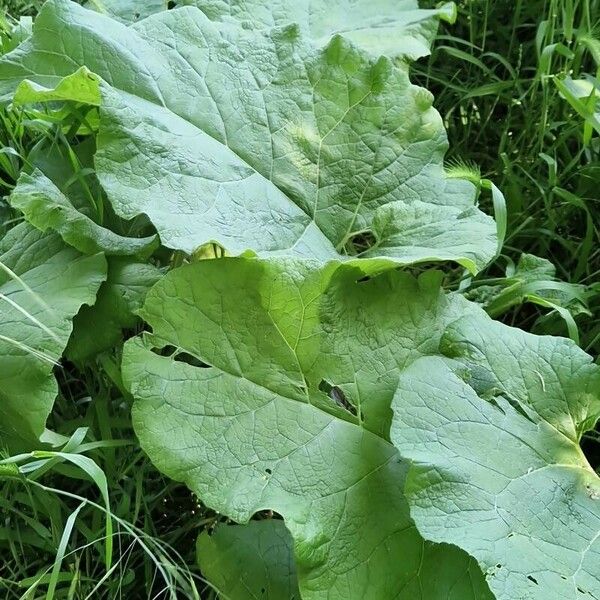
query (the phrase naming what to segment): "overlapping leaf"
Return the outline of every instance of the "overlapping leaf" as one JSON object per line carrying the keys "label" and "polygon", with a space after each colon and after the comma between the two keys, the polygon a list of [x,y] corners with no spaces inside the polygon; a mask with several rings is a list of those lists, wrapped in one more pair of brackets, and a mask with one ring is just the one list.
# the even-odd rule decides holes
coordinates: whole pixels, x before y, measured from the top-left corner
{"label": "overlapping leaf", "polygon": [[402,373],[393,405],[392,439],[402,455],[414,460],[405,488],[413,516],[421,533],[428,539],[456,544],[477,558],[497,599],[510,600],[515,598],[580,600],[600,598],[600,480],[589,465],[578,444],[583,433],[594,426],[600,415],[600,367],[568,339],[533,336],[483,318],[463,318],[450,326],[441,343],[443,352],[461,362],[422,357]]}
{"label": "overlapping leaf", "polygon": [[[64,0],[50,0],[37,20],[33,37],[0,62],[0,91],[9,98],[21,83],[21,98],[56,98],[56,88],[75,91],[71,99],[101,104],[96,171],[117,213],[126,219],[145,213],[155,225],[165,246],[191,253],[204,244],[217,241],[235,255],[249,249],[263,255],[296,254],[326,260],[353,254],[376,260],[374,268],[430,260],[454,260],[474,271],[486,264],[496,251],[494,223],[474,206],[474,187],[468,182],[445,178],[442,163],[447,142],[441,119],[432,107],[430,94],[410,84],[406,68],[385,57],[374,58],[351,42],[356,29],[346,30],[343,21],[325,29],[323,36],[342,29],[345,33],[317,46],[306,32],[306,25],[315,22],[311,10],[318,4],[300,3],[301,23],[273,28],[245,27],[234,17],[212,22],[201,10],[189,7],[160,13],[129,27]],[[399,6],[398,21],[401,27],[414,12],[414,4]],[[93,99],[96,82],[88,77],[90,70],[102,79]],[[343,15],[344,2],[332,7],[332,15]],[[261,25],[261,11],[256,12],[254,25]],[[273,8],[282,13],[283,2]]]}
{"label": "overlapping leaf", "polygon": [[83,256],[64,244],[58,235],[40,232],[26,224],[21,224],[8,232],[0,242],[0,445],[14,448],[35,445],[44,432],[46,421],[57,394],[57,385],[52,373],[53,363],[59,359],[71,333],[73,318],[83,304],[93,304],[98,288],[106,276],[106,263],[103,255]]}
{"label": "overlapping leaf", "polygon": [[158,12],[167,10],[168,0],[89,0],[86,4],[87,7],[103,14],[109,15],[126,23],[138,21]]}
{"label": "overlapping leaf", "polygon": [[[169,476],[185,483],[209,506],[242,523],[258,511],[269,508],[281,514],[293,537],[302,598],[423,598],[489,598],[480,573],[467,556],[450,547],[441,548],[424,542],[412,525],[402,491],[407,468],[387,439],[391,401],[400,369],[417,357],[436,352],[443,326],[465,312],[465,302],[459,298],[450,299],[440,294],[440,274],[428,273],[417,280],[407,274],[393,272],[371,281],[359,282],[364,273],[334,263],[321,270],[313,263],[289,261],[264,262],[246,259],[207,260],[172,271],[149,292],[142,315],[152,328],[153,336],[127,342],[124,353],[123,375],[136,400],[132,416],[141,443],[155,464]],[[440,562],[444,564],[443,579],[430,576]]]}

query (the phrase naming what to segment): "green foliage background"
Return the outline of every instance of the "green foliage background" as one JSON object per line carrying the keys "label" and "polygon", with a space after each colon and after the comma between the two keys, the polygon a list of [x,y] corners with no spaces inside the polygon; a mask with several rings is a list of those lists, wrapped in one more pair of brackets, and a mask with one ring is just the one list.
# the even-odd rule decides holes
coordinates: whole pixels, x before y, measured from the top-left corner
{"label": "green foliage background", "polygon": [[[460,2],[458,22],[451,26],[443,24],[430,59],[417,65],[413,71],[419,81],[434,93],[436,106],[445,119],[450,139],[449,163],[477,164],[484,177],[492,179],[504,192],[507,202],[509,224],[504,251],[516,261],[522,252],[548,258],[555,266],[561,281],[586,284],[591,315],[581,317],[582,347],[596,355],[600,352],[600,290],[597,282],[600,274],[599,214],[600,146],[597,133],[589,142],[584,140],[585,121],[561,95],[556,83],[566,77],[597,77],[600,57],[600,3],[596,0],[470,0]],[[562,329],[555,315],[540,320],[540,312],[529,305],[518,307],[504,317],[513,324],[539,332],[558,333]]]}
{"label": "green foliage background", "polygon": [[[449,168],[478,178],[490,178],[502,189],[507,199],[508,229],[504,255],[469,285],[472,298],[497,300],[499,319],[535,333],[568,334],[564,316],[544,303],[550,301],[568,310],[578,327],[581,346],[596,357],[600,352],[600,136],[561,92],[556,80],[598,77],[600,66],[600,0],[467,0],[459,3],[458,21],[453,25],[442,25],[432,56],[413,65],[413,79],[435,93],[435,106],[443,116],[450,138]],[[98,369],[79,369],[73,364],[59,374],[62,391],[53,417],[55,425],[68,424],[89,428],[106,475],[113,513],[128,533],[118,542],[125,558],[96,591],[95,585],[103,578],[104,508],[84,501],[68,546],[57,598],[133,598],[152,597],[166,587],[176,591],[174,598],[216,597],[199,575],[181,565],[194,565],[194,532],[211,529],[219,519],[184,488],[159,474],[141,450],[133,444],[127,406],[113,404],[110,390],[121,385],[116,361],[106,356]],[[94,497],[97,482],[82,476],[72,465],[56,465],[51,476],[24,486],[16,479],[2,479],[0,499],[0,543],[4,551],[0,563],[0,596],[7,599],[40,597],[35,576],[44,571],[47,584],[56,561],[55,549],[73,513],[84,499]],[[13,115],[0,113],[0,145],[23,149],[36,142]],[[528,272],[512,268],[525,253],[548,259],[555,266],[556,274],[546,268],[533,287]],[[18,159],[0,157],[0,192],[5,196],[13,186],[22,166]],[[0,9],[9,16],[33,15],[41,2],[22,0],[2,0]],[[596,470],[600,464],[598,434],[591,434],[583,441],[586,454]],[[118,445],[101,445],[104,439],[119,439]]]}

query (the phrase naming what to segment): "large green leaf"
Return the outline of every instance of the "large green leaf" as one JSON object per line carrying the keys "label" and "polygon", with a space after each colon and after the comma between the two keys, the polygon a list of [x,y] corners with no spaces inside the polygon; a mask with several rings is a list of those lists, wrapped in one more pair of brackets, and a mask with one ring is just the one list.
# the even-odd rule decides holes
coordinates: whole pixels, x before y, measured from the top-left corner
{"label": "large green leaf", "polygon": [[[125,344],[122,374],[134,397],[133,420],[141,444],[158,468],[174,479],[184,482],[209,506],[239,522],[246,522],[257,512],[269,508],[281,514],[292,535],[300,588],[304,599],[468,599],[489,597],[481,575],[469,558],[452,547],[441,548],[424,542],[411,522],[402,491],[407,468],[387,439],[391,400],[401,368],[419,356],[436,352],[443,327],[465,311],[466,303],[458,297],[450,299],[440,293],[441,274],[430,272],[417,279],[405,273],[392,272],[370,281],[362,281],[364,272],[333,263],[320,270],[314,263],[285,260],[264,262],[250,259],[207,260],[172,271],[149,292],[142,314],[154,333]],[[443,578],[432,577],[439,563],[444,563]]]}
{"label": "large green leaf", "polygon": [[38,443],[57,394],[57,385],[52,373],[53,363],[59,359],[71,333],[73,318],[83,304],[93,304],[98,288],[106,276],[106,263],[103,255],[84,256],[65,245],[58,235],[40,232],[26,224],[21,224],[8,232],[0,242],[0,445],[12,447],[30,447]]}
{"label": "large green leaf", "polygon": [[356,45],[377,56],[382,55],[415,59],[429,54],[431,44],[435,35],[439,19],[454,21],[456,8],[450,1],[437,10],[419,9],[417,0],[274,0],[267,3],[262,0],[180,0],[177,4],[197,6],[212,20],[225,20],[244,21],[260,27],[269,28],[296,23],[317,45],[326,46],[333,35],[341,35]]}
{"label": "large green leaf", "polygon": [[442,163],[448,140],[429,93],[410,84],[406,68],[385,57],[373,58],[343,37],[335,36],[322,47],[315,45],[301,26],[268,29],[242,26],[235,19],[213,22],[200,10],[190,7],[164,12],[129,27],[64,0],[50,0],[39,15],[32,38],[0,61],[0,93],[10,96],[21,83],[20,97],[56,98],[56,86],[75,91],[72,99],[89,102],[96,83],[83,65],[103,79],[98,89],[101,116],[96,159],[97,174],[118,214],[126,219],[145,213],[155,225],[165,246],[191,253],[204,244],[217,241],[235,255],[249,249],[264,255],[297,254],[326,260],[353,254],[372,259],[380,256],[377,266],[433,260],[454,260],[475,271],[485,265],[496,252],[495,224],[474,206],[475,189],[469,182],[446,178]]}
{"label": "large green leaf", "polygon": [[600,598],[600,481],[583,454],[578,442],[583,432],[593,427],[600,414],[600,367],[570,341],[560,338],[536,337],[481,317],[460,320],[450,326],[442,342],[443,351],[461,362],[436,358],[420,358],[402,373],[393,405],[392,439],[402,455],[414,461],[406,482],[406,493],[418,528],[427,539],[456,544],[477,558],[498,600],[512,600],[516,598],[576,600]]}
{"label": "large green leaf", "polygon": [[282,520],[270,520],[252,521],[246,525],[219,525],[210,535],[205,532],[198,538],[198,560],[203,573],[224,598],[232,600],[300,600],[296,572],[290,535]]}

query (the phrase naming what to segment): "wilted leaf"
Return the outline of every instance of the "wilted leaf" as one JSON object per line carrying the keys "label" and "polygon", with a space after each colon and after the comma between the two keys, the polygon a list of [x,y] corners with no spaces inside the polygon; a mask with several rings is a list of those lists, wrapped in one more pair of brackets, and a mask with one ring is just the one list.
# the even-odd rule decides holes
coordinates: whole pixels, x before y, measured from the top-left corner
{"label": "wilted leaf", "polygon": [[40,171],[36,169],[31,175],[23,173],[9,199],[11,205],[23,212],[25,219],[41,231],[54,230],[69,244],[81,252],[88,254],[103,252],[108,255],[128,255],[149,256],[158,245],[156,236],[148,238],[127,238],[99,225],[72,205],[68,198]]}

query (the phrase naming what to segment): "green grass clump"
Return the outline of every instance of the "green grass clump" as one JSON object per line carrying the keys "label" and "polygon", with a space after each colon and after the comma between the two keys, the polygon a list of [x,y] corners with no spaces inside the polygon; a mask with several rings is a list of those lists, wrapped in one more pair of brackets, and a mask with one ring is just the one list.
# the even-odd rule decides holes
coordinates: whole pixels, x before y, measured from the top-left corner
{"label": "green grass clump", "polygon": [[13,16],[31,16],[35,15],[43,3],[43,0],[3,0],[0,3],[0,9],[1,11]]}

